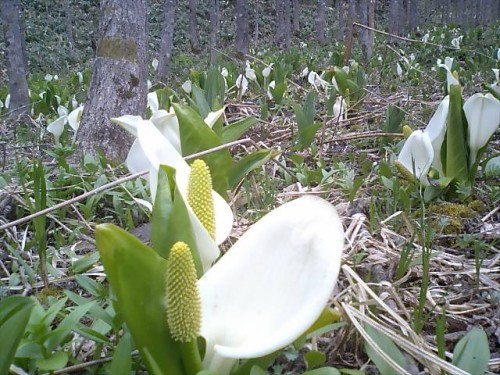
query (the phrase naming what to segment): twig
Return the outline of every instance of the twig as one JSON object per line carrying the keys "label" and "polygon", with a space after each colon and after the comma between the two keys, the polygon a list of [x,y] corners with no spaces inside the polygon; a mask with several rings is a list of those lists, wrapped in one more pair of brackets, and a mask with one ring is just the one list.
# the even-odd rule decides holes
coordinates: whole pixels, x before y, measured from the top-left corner
{"label": "twig", "polygon": [[339,142],[357,139],[373,138],[378,137],[385,137],[402,138],[405,136],[401,133],[378,132],[374,131],[375,132],[368,132],[355,134],[345,135],[347,136],[336,137],[329,140],[322,142],[326,144],[334,142]]}
{"label": "twig", "polygon": [[[52,372],[50,373],[55,375],[57,374],[61,374],[73,372],[86,369],[91,366],[104,363],[111,361],[114,357],[107,357],[95,360],[94,360],[71,366]],[[139,354],[138,350],[136,350],[131,353],[132,357]]]}
{"label": "twig", "polygon": [[[111,188],[149,173],[149,171],[143,171],[130,175],[121,178],[73,198],[27,216],[0,226],[0,230],[4,230],[9,228],[26,222],[40,216],[46,215],[51,212],[56,210],[73,204]],[[236,145],[252,141],[248,138],[244,138],[244,139],[232,142],[184,157],[185,160],[189,160]]]}

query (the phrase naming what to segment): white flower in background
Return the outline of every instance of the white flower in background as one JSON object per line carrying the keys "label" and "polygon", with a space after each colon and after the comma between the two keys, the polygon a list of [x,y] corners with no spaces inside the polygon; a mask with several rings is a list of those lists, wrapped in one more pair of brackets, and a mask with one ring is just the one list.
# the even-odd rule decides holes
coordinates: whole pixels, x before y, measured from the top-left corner
{"label": "white flower in background", "polygon": [[440,59],[437,60],[437,66],[443,68],[447,71],[447,83],[448,91],[450,90],[450,86],[453,84],[459,85],[459,81],[454,76],[452,71],[451,71],[454,59],[450,57],[446,57],[444,61],[444,65]]}
{"label": "white flower in background", "polygon": [[422,42],[427,43],[429,39],[430,36],[429,33],[426,33],[422,38]]}
{"label": "white flower in background", "polygon": [[191,80],[187,79],[182,85],[181,88],[188,94],[190,94],[192,90],[192,84]]}
{"label": "white flower in background", "polygon": [[333,107],[333,116],[337,118],[341,121],[347,119],[347,112],[346,103],[343,97],[342,96],[338,96],[335,103]]}
{"label": "white flower in background", "polygon": [[246,78],[253,81],[257,81],[257,78],[254,69],[250,67],[250,63],[248,60],[246,61],[245,74]]}
{"label": "white flower in background", "polygon": [[460,44],[463,38],[463,36],[459,36],[459,37],[452,39],[451,43],[454,48],[459,49],[460,49]]}
{"label": "white flower in background", "polygon": [[242,74],[240,74],[236,80],[236,82],[235,83],[239,91],[239,93],[240,99],[245,94],[248,88],[248,81],[244,75]]}
{"label": "white flower in background", "polygon": [[303,78],[308,76],[309,72],[309,70],[307,66],[302,70],[301,75],[302,79]]}
{"label": "white flower in background", "polygon": [[152,84],[150,80],[148,78],[147,83],[147,89],[150,90],[152,86]]}
{"label": "white flower in background", "polygon": [[264,78],[268,78],[269,77],[271,73],[272,67],[273,64],[270,64],[270,65],[266,67],[262,70],[262,74]]}
{"label": "white flower in background", "polygon": [[397,73],[400,78],[402,78],[403,74],[403,71],[401,66],[398,62],[396,68],[397,69]]}
{"label": "white flower in background", "polygon": [[500,124],[500,101],[496,99],[493,95],[489,94],[484,95],[479,93],[476,93],[465,102],[463,108],[468,124],[468,143],[470,152],[469,159],[469,164],[470,166],[474,164],[478,155],[478,151],[486,145]]}
{"label": "white flower in background", "polygon": [[74,131],[73,142],[76,138],[76,136],[80,123],[83,110],[83,105],[75,109],[68,114],[67,108],[63,106],[59,106],[57,111],[60,117],[56,120],[51,123],[47,126],[47,130],[54,135],[55,143],[59,145],[59,139],[63,132],[65,124],[69,124]]}
{"label": "white flower in background", "polygon": [[406,141],[398,157],[398,161],[403,167],[417,178],[423,185],[428,186],[429,182],[427,175],[431,166],[434,156],[434,152],[430,138],[429,133],[421,130],[415,130]]}
{"label": "white flower in background", "polygon": [[316,72],[312,71],[310,71],[308,75],[308,82],[313,86],[316,91],[318,91],[318,87],[319,85],[322,89],[326,89],[328,86],[328,82],[327,82],[320,77]]}
{"label": "white flower in background", "polygon": [[440,39],[445,39],[445,34],[443,33],[441,33],[440,37],[442,38]]}
{"label": "white flower in background", "polygon": [[497,48],[496,59],[499,63],[500,61],[500,48]]}
{"label": "white flower in background", "polygon": [[410,61],[413,63],[415,60],[415,54],[413,53],[411,53],[409,57],[410,57]]}
{"label": "white flower in background", "polygon": [[301,41],[300,44],[300,48],[307,48],[307,44],[305,42]]}
{"label": "white flower in background", "polygon": [[8,94],[5,100],[5,108],[9,109],[10,105],[10,94]]}
{"label": "white flower in background", "polygon": [[4,104],[2,100],[0,100],[0,111],[4,106]]}
{"label": "white flower in background", "polygon": [[219,375],[228,375],[238,359],[258,358],[282,349],[304,334],[318,318],[330,299],[338,277],[344,240],[344,235],[342,223],[334,207],[322,198],[306,196],[287,203],[272,211],[250,227],[223,257],[198,281],[201,303],[202,321],[200,334],[206,339],[206,351],[202,367]]}
{"label": "white flower in background", "polygon": [[273,98],[273,96],[271,90],[272,88],[274,91],[275,85],[276,84],[274,80],[270,82],[268,86],[267,93],[269,99],[272,100]]}
{"label": "white flower in background", "polygon": [[44,78],[47,82],[49,82],[53,80],[58,80],[58,75],[56,75],[46,74]]}
{"label": "white flower in background", "polygon": [[157,70],[159,62],[158,59],[154,58],[151,63],[152,66],[155,71]]}
{"label": "white flower in background", "polygon": [[500,69],[492,69],[493,72],[495,77],[495,82],[496,84],[500,84],[500,79],[499,75]]}
{"label": "white flower in background", "polygon": [[383,61],[383,59],[381,55],[378,56],[378,61],[381,62]]}
{"label": "white flower in background", "polygon": [[79,71],[75,74],[77,74],[78,80],[81,85],[84,81],[84,78],[82,73]]}
{"label": "white flower in background", "polygon": [[228,72],[227,68],[226,67],[222,67],[221,71],[221,75],[225,78],[227,78],[229,73]]}

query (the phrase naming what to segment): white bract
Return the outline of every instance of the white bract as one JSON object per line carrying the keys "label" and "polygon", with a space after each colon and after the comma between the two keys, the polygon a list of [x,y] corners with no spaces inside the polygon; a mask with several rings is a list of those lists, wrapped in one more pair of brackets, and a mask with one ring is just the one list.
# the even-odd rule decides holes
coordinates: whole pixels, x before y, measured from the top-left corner
{"label": "white bract", "polygon": [[237,78],[235,83],[239,91],[239,94],[240,98],[245,94],[248,88],[248,81],[246,77],[242,74],[240,74]]}
{"label": "white bract", "polygon": [[446,57],[443,65],[441,59],[438,59],[437,62],[438,67],[444,68],[447,72],[447,85],[448,91],[450,90],[450,86],[453,84],[459,85],[459,83],[458,79],[454,76],[452,71],[451,71],[453,63],[453,58],[447,57]]}
{"label": "white bract", "polygon": [[204,367],[220,375],[227,375],[238,359],[255,358],[267,355],[288,345],[301,336],[317,319],[327,303],[335,286],[340,266],[344,237],[342,223],[334,207],[322,198],[309,196],[285,204],[269,213],[249,229],[221,259],[198,282],[202,305],[202,322],[201,335],[206,339],[206,352],[203,363]]}
{"label": "white bract", "polygon": [[454,48],[459,49],[460,49],[460,44],[463,38],[463,36],[459,36],[459,37],[452,39],[451,43]]}
{"label": "white bract", "polygon": [[469,166],[473,165],[476,160],[478,151],[486,145],[500,124],[500,101],[498,100],[490,94],[482,95],[484,94],[477,93],[472,96],[465,102],[463,107],[468,124],[468,143],[470,152],[469,159]]}
{"label": "white bract", "polygon": [[181,88],[188,94],[190,94],[192,90],[192,84],[191,80],[187,80],[182,84]]}
{"label": "white bract", "polygon": [[444,139],[446,131],[446,124],[449,108],[449,96],[446,96],[441,102],[438,107],[436,111],[430,120],[425,130],[428,134],[430,138],[434,152],[433,162],[432,164],[435,169],[442,175],[443,173],[441,159],[441,149]]}
{"label": "white bract", "polygon": [[274,64],[270,64],[269,66],[265,67],[262,71],[262,75],[264,78],[268,78],[270,75],[272,69],[272,65]]}
{"label": "white bract", "polygon": [[326,89],[328,85],[328,82],[327,82],[319,76],[316,72],[312,71],[310,71],[308,75],[308,82],[313,86],[316,91],[318,91],[318,87],[319,85],[322,89]]}
{"label": "white bract", "polygon": [[140,171],[149,170],[149,182],[153,203],[156,196],[159,169],[161,165],[168,165],[176,170],[175,178],[177,186],[188,208],[190,219],[204,271],[208,270],[220,254],[217,244],[222,243],[228,236],[232,228],[233,218],[232,210],[219,194],[213,191],[215,220],[215,243],[187,203],[187,190],[190,171],[190,166],[183,158],[181,154],[171,141],[176,141],[180,150],[180,142],[177,118],[175,114],[161,110],[156,113],[162,112],[162,120],[154,123],[155,119],[145,120],[138,116],[123,116],[112,120],[120,125],[137,137],[129,152],[127,159],[127,166],[132,173]]}
{"label": "white bract", "polygon": [[47,126],[47,130],[54,135],[55,143],[59,145],[59,140],[62,133],[64,129],[65,124],[69,124],[73,130],[74,134],[73,141],[76,137],[77,132],[80,123],[83,110],[83,105],[75,109],[68,114],[67,108],[63,106],[59,106],[58,109],[59,118],[51,123]]}
{"label": "white bract", "polygon": [[250,67],[250,63],[247,59],[246,63],[245,72],[246,79],[247,78],[250,80],[257,81],[257,78],[254,69]]}
{"label": "white bract", "polygon": [[428,186],[429,182],[427,175],[431,166],[434,156],[434,152],[429,134],[430,133],[420,130],[415,130],[406,141],[398,157],[398,161],[419,180],[423,185]]}
{"label": "white bract", "polygon": [[402,77],[403,73],[403,71],[401,66],[398,62],[396,67],[397,69],[397,73],[400,78]]}

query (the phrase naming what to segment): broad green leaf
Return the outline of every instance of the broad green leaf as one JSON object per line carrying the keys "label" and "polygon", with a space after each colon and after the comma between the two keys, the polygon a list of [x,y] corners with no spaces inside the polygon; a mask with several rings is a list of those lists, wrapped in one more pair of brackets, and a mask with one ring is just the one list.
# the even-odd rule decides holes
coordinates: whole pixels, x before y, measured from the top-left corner
{"label": "broad green leaf", "polygon": [[158,375],[162,374],[183,375],[178,345],[171,338],[165,314],[165,278],[167,270],[167,261],[132,235],[121,229],[111,224],[101,224],[96,227],[96,242],[108,279],[117,298],[117,305],[132,335],[150,374]]}
{"label": "broad green leaf", "polygon": [[274,88],[269,88],[269,92],[270,91],[274,101],[277,104],[281,104],[282,101],[285,93],[287,89],[287,85],[285,81],[280,83],[276,83]]}
{"label": "broad green leaf", "polygon": [[316,369],[304,372],[303,375],[340,375],[340,371],[335,368],[329,367],[325,367],[317,369]]}
{"label": "broad green leaf", "polygon": [[77,274],[82,273],[86,271],[92,267],[95,263],[99,261],[99,254],[98,252],[95,252],[88,254],[77,260],[72,264],[71,269],[74,274]]}
{"label": "broad green leaf", "polygon": [[[112,327],[113,324],[111,315],[106,312],[103,308],[98,305],[94,305],[88,312],[94,317],[101,320],[105,323]],[[78,305],[83,305],[91,301],[73,292],[68,290],[64,290],[64,294],[69,297],[71,301]]]}
{"label": "broad green leaf", "polygon": [[106,289],[103,285],[88,277],[83,275],[76,275],[75,278],[79,285],[84,289],[89,292],[92,296],[101,298],[106,296]]}
{"label": "broad green leaf", "polygon": [[[386,119],[383,130],[387,133],[397,133],[402,131],[402,122],[404,118],[404,113],[400,107],[393,105],[389,105],[386,111]],[[389,137],[382,138],[382,143],[385,144],[393,140]]]}
{"label": "broad green leaf", "polygon": [[68,353],[61,351],[59,351],[52,354],[47,358],[43,359],[38,359],[36,362],[36,367],[41,370],[47,371],[51,371],[60,369],[66,366],[68,359]]}
{"label": "broad green leaf", "polygon": [[365,375],[365,372],[361,370],[355,369],[349,369],[343,368],[341,369],[340,370],[341,374],[352,375]]}
{"label": "broad green leaf", "polygon": [[318,367],[324,364],[326,360],[326,355],[323,353],[318,351],[312,350],[304,354],[304,359],[306,363],[306,367],[309,369],[313,369]]}
{"label": "broad green leaf", "polygon": [[23,336],[32,310],[35,304],[31,298],[19,296],[12,296],[6,298],[0,302],[0,374],[8,374],[10,365],[14,358],[19,343]]}
{"label": "broad green leaf", "polygon": [[210,111],[210,106],[206,98],[204,90],[203,90],[196,85],[194,83],[192,86],[192,92],[191,92],[193,100],[193,104],[194,104],[199,114],[202,118],[205,118],[211,110]]}
{"label": "broad green leaf", "polygon": [[293,106],[296,117],[296,119],[298,130],[300,147],[304,148],[309,146],[313,140],[317,130],[322,126],[319,124],[314,122],[315,114],[315,104],[316,94],[312,91],[308,93],[303,106],[301,106],[298,104],[294,104]]}
{"label": "broad green leaf", "polygon": [[453,359],[452,363],[461,369],[466,371],[472,375],[481,375],[485,373],[488,367],[488,363],[490,358],[490,354],[488,338],[482,328],[474,328],[463,337],[459,341],[455,346],[453,353]]}
{"label": "broad green leaf", "polygon": [[130,374],[131,370],[132,362],[131,358],[132,344],[132,340],[130,334],[126,332],[119,342],[114,351],[113,355],[113,359],[111,364],[110,375],[115,375]]}
{"label": "broad green leaf", "polygon": [[233,165],[229,173],[229,184],[230,188],[234,188],[241,180],[247,174],[251,171],[263,165],[272,158],[276,156],[279,153],[275,150],[271,149],[262,149],[245,156]]}
{"label": "broad green leaf", "polygon": [[190,248],[199,278],[203,274],[203,270],[192,229],[186,204],[176,186],[174,176],[175,171],[170,167],[161,165],[159,171],[157,192],[151,220],[151,240],[153,249],[163,258],[167,259],[171,248],[176,242],[181,241],[185,242]]}
{"label": "broad green leaf", "polygon": [[[396,345],[387,336],[368,325],[365,325],[365,329],[367,333],[375,342],[378,345],[379,349],[384,351],[392,360],[405,369],[406,361],[403,355]],[[394,369],[379,355],[377,351],[366,342],[365,343],[365,350],[369,357],[375,364],[381,374],[388,375],[398,375],[399,373]]]}
{"label": "broad green leaf", "polygon": [[250,375],[266,375],[267,373],[268,372],[258,366],[253,366],[250,371]]}
{"label": "broad green leaf", "polygon": [[463,112],[461,89],[459,85],[450,85],[450,98],[449,111],[447,121],[447,128],[445,141],[446,143],[446,154],[445,175],[458,181],[463,182],[468,180],[468,160],[466,138],[467,133],[465,116]]}
{"label": "broad green leaf", "polygon": [[258,121],[253,117],[247,117],[235,122],[224,127],[222,131],[222,141],[224,144],[238,140],[242,135],[254,125]]}
{"label": "broad green leaf", "polygon": [[225,83],[224,78],[220,72],[217,67],[212,67],[208,69],[204,89],[205,89],[206,97],[208,103],[212,111],[216,111],[222,108],[224,103],[225,91]]}
{"label": "broad green leaf", "polygon": [[[178,119],[181,137],[181,142],[183,154],[185,156],[216,147],[222,145],[222,141],[213,130],[208,127],[204,121],[192,108],[178,104],[173,104],[174,109]],[[232,165],[232,160],[230,152],[226,149],[218,150],[199,158],[206,162],[210,169],[213,181],[213,187],[223,198],[227,197],[228,183],[228,177],[227,173]]]}
{"label": "broad green leaf", "polygon": [[353,81],[349,77],[346,71],[342,68],[338,67],[334,67],[334,73],[335,79],[339,88],[339,90],[342,94],[342,96],[347,97],[349,93],[351,95],[358,92],[360,90],[358,85]]}

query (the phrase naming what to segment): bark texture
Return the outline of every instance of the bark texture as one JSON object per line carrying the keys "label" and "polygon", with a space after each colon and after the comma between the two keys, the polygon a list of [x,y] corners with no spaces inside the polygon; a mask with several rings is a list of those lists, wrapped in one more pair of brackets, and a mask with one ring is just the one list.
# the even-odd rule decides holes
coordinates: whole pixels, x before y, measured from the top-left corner
{"label": "bark texture", "polygon": [[166,82],[167,77],[170,69],[170,62],[172,54],[175,25],[175,16],[177,1],[175,0],[165,0],[164,17],[164,22],[161,41],[158,63],[157,77],[160,82]]}
{"label": "bark texture", "polygon": [[192,52],[196,54],[200,53],[200,49],[198,32],[197,15],[197,9],[196,0],[189,0],[189,6],[190,12],[189,16],[190,36],[191,48]]}
{"label": "bark texture", "polygon": [[235,45],[237,54],[243,59],[249,52],[249,33],[248,12],[247,8],[248,8],[247,0],[237,0],[235,9],[236,15],[236,38]]}
{"label": "bark texture", "polygon": [[64,5],[63,3],[65,17],[64,21],[69,48],[70,54],[72,55],[74,50],[75,42],[73,32],[73,16],[69,0],[64,0]]}
{"label": "bark texture", "polygon": [[110,118],[128,114],[144,116],[146,107],[147,85],[146,33],[146,0],[101,0],[101,12],[99,30],[99,38],[91,83],[81,122],[77,140],[84,154],[96,155],[100,149],[107,159],[114,162],[120,162],[125,159],[132,141],[132,136],[118,125],[111,123]]}
{"label": "bark texture", "polygon": [[220,29],[219,10],[219,0],[210,0],[210,10],[209,8],[210,16],[209,14],[210,20],[210,62],[212,65],[216,63],[217,53],[216,48],[217,48],[219,29]]}
{"label": "bark texture", "polygon": [[1,0],[0,15],[2,21],[6,56],[7,73],[9,81],[10,103],[10,114],[17,115],[28,111],[29,107],[29,97],[27,79],[27,68],[24,36],[21,15],[21,7],[20,0]]}
{"label": "bark texture", "polygon": [[325,30],[326,18],[326,0],[318,0],[317,8],[316,21],[316,27],[317,41],[322,44],[325,44],[326,40]]}
{"label": "bark texture", "polygon": [[292,0],[293,14],[293,30],[295,33],[299,32],[300,28],[300,8],[299,1],[297,0]]}

